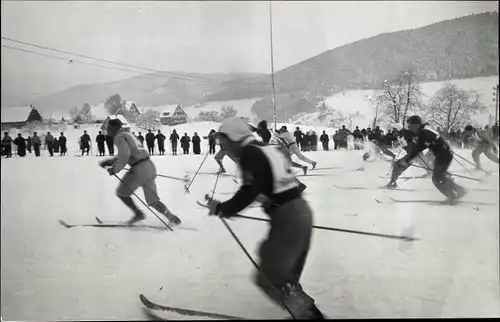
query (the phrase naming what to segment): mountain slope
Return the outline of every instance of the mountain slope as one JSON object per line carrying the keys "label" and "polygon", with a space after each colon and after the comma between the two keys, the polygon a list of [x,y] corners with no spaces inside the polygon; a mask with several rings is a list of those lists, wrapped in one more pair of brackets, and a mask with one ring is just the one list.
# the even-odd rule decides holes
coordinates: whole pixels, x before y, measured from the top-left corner
{"label": "mountain slope", "polygon": [[[498,74],[498,12],[493,12],[467,16],[434,24],[416,29],[383,34],[336,48],[275,73],[276,92],[300,95],[312,92],[325,96],[346,90],[376,88],[386,79],[391,79],[402,71],[412,68],[422,81],[438,81],[463,78],[484,77]],[[206,100],[216,99],[223,100],[257,97],[270,94],[269,76],[251,84],[236,82],[222,91],[208,96]]]}

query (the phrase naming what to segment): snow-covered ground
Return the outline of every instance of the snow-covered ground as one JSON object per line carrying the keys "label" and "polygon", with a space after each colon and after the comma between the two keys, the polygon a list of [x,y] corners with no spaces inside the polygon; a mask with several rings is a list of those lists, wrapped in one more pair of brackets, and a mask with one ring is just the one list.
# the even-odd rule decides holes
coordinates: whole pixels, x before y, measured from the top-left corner
{"label": "snow-covered ground", "polygon": [[[65,228],[58,223],[58,218],[73,224],[92,224],[98,215],[103,221],[124,221],[132,214],[114,195],[118,181],[97,165],[98,157],[75,158],[71,152],[67,157],[34,157],[3,159],[1,163],[1,310],[3,320],[128,320],[145,318],[137,295],[143,293],[156,303],[258,319],[286,317],[286,313],[267,300],[252,283],[253,267],[220,220],[207,216],[207,211],[195,203],[215,187],[216,175],[200,174],[194,180],[190,194],[185,194],[182,182],[163,178],[156,179],[162,200],[184,221],[184,227],[197,230],[178,229],[173,232],[123,228]],[[313,207],[315,225],[399,235],[413,227],[419,240],[411,244],[396,240],[331,231],[315,230],[309,256],[302,279],[305,290],[315,298],[320,309],[330,318],[404,317],[491,317],[500,315],[499,276],[499,216],[498,167],[483,157],[484,168],[496,171],[481,183],[459,178],[455,180],[470,190],[463,203],[453,206],[436,205],[418,201],[443,199],[429,178],[400,181],[398,186],[412,191],[392,191],[377,189],[388,181],[380,177],[388,172],[389,164],[381,160],[365,163],[365,171],[355,171],[363,164],[360,151],[318,151],[305,154],[318,162],[317,169],[298,177],[308,186],[304,196]],[[178,176],[193,175],[204,158],[203,155],[153,156],[159,174]],[[229,220],[232,228],[253,256],[269,230],[266,223],[244,219]],[[225,201],[238,186],[229,176],[220,176],[215,196]],[[177,125],[179,134],[190,131],[205,135],[216,123]],[[210,155],[201,169],[202,173],[215,172],[218,166]],[[67,128],[68,145],[84,131]],[[449,171],[464,176],[471,176],[455,161]],[[266,217],[259,208],[249,208],[243,212],[247,216]],[[223,161],[229,173],[236,173],[236,166],[228,159]],[[417,201],[405,203],[389,203],[389,197]],[[420,175],[423,170],[411,168],[403,176]],[[144,223],[162,225],[151,213]],[[471,161],[470,150],[456,150],[460,154]],[[190,318],[167,312],[169,319],[185,319]],[[356,187],[363,189],[340,189],[334,185]]]}

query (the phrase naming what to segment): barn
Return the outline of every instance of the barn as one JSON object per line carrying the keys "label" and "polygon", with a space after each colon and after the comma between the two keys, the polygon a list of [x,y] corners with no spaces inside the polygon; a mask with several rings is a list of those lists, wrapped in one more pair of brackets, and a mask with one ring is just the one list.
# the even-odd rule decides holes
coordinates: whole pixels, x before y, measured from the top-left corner
{"label": "barn", "polygon": [[20,107],[1,107],[1,124],[2,128],[8,128],[13,127],[18,128],[22,127],[28,123],[32,122],[41,121],[43,120],[41,115],[38,111],[34,106],[24,106]]}

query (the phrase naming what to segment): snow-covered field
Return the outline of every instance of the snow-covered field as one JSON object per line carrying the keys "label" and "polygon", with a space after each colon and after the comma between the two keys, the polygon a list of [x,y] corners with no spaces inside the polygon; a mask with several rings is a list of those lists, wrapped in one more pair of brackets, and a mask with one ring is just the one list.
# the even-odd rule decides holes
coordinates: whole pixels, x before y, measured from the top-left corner
{"label": "snow-covered field", "polygon": [[[3,320],[132,320],[145,318],[137,294],[142,293],[160,304],[258,319],[286,317],[286,313],[267,300],[252,283],[253,267],[220,220],[207,216],[207,211],[195,203],[214,187],[216,175],[200,174],[194,180],[190,194],[185,194],[182,182],[163,178],[157,178],[158,190],[164,202],[183,220],[185,229],[177,229],[173,232],[144,229],[86,227],[66,229],[58,223],[58,218],[73,224],[93,224],[97,215],[104,221],[122,221],[130,218],[131,213],[114,195],[118,181],[97,165],[98,157],[75,158],[71,152],[67,157],[34,157],[3,159],[1,163],[1,312]],[[388,234],[401,235],[412,227],[419,240],[411,244],[396,240],[331,231],[315,230],[309,256],[302,279],[305,290],[316,299],[318,306],[329,318],[405,317],[491,317],[500,315],[499,276],[499,215],[498,167],[483,157],[484,168],[496,171],[481,183],[459,178],[455,180],[470,190],[463,202],[453,207],[417,201],[443,199],[428,178],[399,181],[399,187],[410,191],[392,191],[377,189],[388,181],[380,177],[388,172],[389,164],[381,160],[365,163],[365,171],[355,171],[363,164],[360,151],[318,151],[305,154],[318,162],[317,169],[299,177],[308,187],[304,195],[314,210],[315,225]],[[153,156],[159,174],[176,176],[193,175],[204,158],[203,155]],[[228,222],[252,255],[256,256],[260,241],[265,238],[268,228],[266,223],[237,218]],[[225,201],[238,186],[229,176],[220,176],[215,196]],[[177,125],[179,134],[191,131],[205,136],[215,123]],[[202,173],[215,172],[218,166],[210,155],[201,169]],[[464,176],[471,176],[455,161],[449,171]],[[67,128],[68,144],[84,132]],[[243,213],[249,216],[265,217],[259,208],[250,208]],[[402,177],[422,174],[423,170],[411,168]],[[227,172],[236,173],[236,166],[225,158]],[[389,197],[416,201],[405,203],[389,203]],[[150,213],[145,224],[162,225]],[[470,150],[456,150],[460,154],[471,161]],[[172,319],[190,318],[171,313],[165,315]],[[357,187],[361,189],[340,189],[333,184],[342,187]],[[472,172],[478,178],[482,173]]]}

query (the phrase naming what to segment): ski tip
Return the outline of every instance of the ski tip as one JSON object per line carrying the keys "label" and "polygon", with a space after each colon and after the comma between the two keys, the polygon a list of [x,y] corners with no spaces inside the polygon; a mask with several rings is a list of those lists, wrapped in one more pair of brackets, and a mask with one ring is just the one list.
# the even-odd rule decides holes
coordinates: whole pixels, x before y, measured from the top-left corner
{"label": "ski tip", "polygon": [[95,218],[98,223],[100,224],[104,223],[99,219],[100,218],[96,216]]}
{"label": "ski tip", "polygon": [[66,223],[61,219],[59,219],[58,222],[66,228],[70,228],[73,226],[66,224],[68,223]]}

